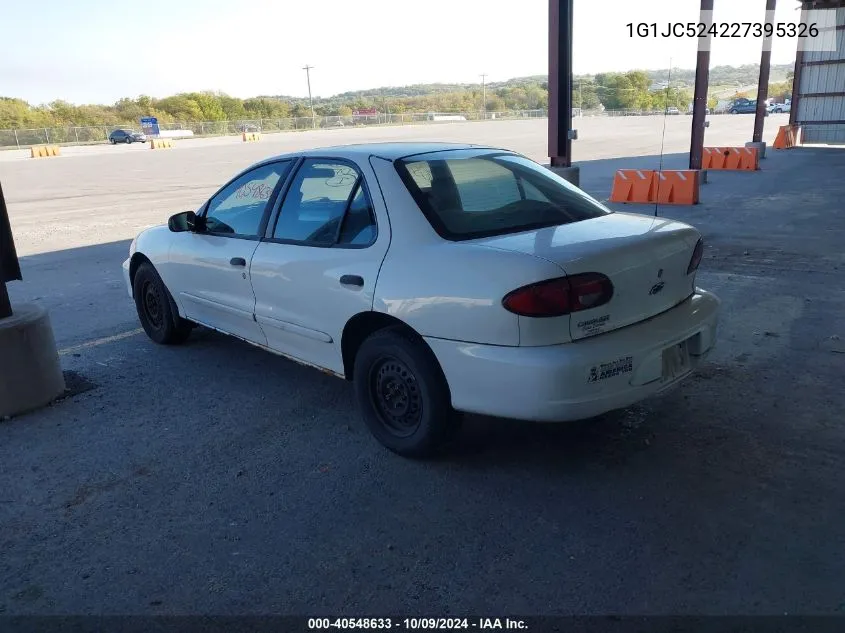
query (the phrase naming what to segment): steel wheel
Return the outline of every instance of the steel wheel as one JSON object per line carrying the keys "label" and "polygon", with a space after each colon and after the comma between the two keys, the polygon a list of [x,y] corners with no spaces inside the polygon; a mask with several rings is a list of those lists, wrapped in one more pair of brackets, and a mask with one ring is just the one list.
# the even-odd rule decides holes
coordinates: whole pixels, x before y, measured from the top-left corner
{"label": "steel wheel", "polygon": [[385,357],[371,366],[369,381],[369,387],[371,402],[381,422],[390,433],[397,437],[409,437],[419,428],[422,418],[423,406],[420,388],[414,375],[405,363],[394,357]]}
{"label": "steel wheel", "polygon": [[144,314],[150,324],[157,330],[161,329],[164,323],[164,315],[161,296],[157,284],[151,281],[147,281],[143,286],[142,295],[143,300]]}
{"label": "steel wheel", "polygon": [[133,296],[138,316],[144,330],[154,342],[162,344],[177,344],[185,341],[188,337],[192,328],[192,324],[179,316],[176,306],[170,294],[150,262],[140,263],[132,281],[133,287]]}

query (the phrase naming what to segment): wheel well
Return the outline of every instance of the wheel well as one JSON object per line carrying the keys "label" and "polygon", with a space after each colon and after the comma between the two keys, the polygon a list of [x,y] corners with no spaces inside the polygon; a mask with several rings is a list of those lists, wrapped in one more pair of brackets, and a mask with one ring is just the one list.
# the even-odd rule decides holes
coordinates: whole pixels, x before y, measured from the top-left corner
{"label": "wheel well", "polygon": [[349,320],[344,328],[341,341],[341,348],[343,360],[345,378],[351,381],[353,377],[355,358],[362,343],[371,335],[377,331],[390,327],[398,327],[417,339],[422,340],[418,333],[409,326],[395,317],[379,312],[372,311],[357,314]]}
{"label": "wheel well", "polygon": [[150,260],[144,255],[136,252],[132,257],[130,261],[130,266],[129,270],[130,282],[134,295],[134,278],[137,271],[141,264],[146,262],[151,264]]}

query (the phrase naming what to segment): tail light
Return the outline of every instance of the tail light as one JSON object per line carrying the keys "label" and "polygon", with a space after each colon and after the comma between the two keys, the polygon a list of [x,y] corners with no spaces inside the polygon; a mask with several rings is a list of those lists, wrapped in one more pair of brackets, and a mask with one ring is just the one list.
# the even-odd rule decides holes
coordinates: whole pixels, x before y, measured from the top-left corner
{"label": "tail light", "polygon": [[699,266],[702,259],[703,253],[703,240],[699,239],[695,247],[687,272],[688,275],[691,274],[697,270]]}
{"label": "tail light", "polygon": [[542,318],[563,316],[578,311],[594,308],[609,302],[613,295],[613,285],[609,278],[599,273],[584,273],[573,276],[553,279],[525,286],[509,293],[503,298],[502,303],[506,310],[521,316]]}

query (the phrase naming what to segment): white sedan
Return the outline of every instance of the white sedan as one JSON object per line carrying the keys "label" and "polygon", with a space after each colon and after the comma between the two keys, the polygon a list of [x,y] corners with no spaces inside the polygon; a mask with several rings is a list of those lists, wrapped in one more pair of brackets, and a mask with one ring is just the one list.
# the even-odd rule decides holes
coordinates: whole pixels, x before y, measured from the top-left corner
{"label": "white sedan", "polygon": [[391,143],[317,149],[274,157],[243,170],[196,210],[173,215],[167,225],[144,230],[132,243],[122,270],[145,332],[158,344],[180,343],[197,323],[354,382],[362,417],[377,440],[399,454],[420,456],[435,450],[457,426],[457,411],[533,421],[563,421],[587,418],[632,404],[676,384],[700,364],[715,342],[720,300],[694,283],[703,248],[700,233],[690,226],[668,219],[613,211],[534,161],[506,150],[468,145],[424,143]]}

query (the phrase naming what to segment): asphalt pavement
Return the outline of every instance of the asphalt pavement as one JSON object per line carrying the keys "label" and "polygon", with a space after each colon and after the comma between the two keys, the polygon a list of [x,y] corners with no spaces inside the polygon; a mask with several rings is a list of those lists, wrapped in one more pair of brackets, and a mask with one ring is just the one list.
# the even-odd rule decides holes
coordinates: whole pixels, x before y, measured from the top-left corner
{"label": "asphalt pavement", "polygon": [[[358,419],[351,385],[215,333],[199,329],[181,348],[157,347],[138,332],[138,323],[119,274],[133,232],[201,202],[225,177],[254,160],[301,143],[336,144],[364,132],[340,129],[240,145],[231,139],[195,140],[161,153],[138,147],[99,147],[53,160],[3,160],[0,168],[26,281],[9,285],[13,301],[35,300],[48,306],[73,395],[39,412],[0,423],[0,614],[297,614],[301,615],[622,614],[836,614],[845,610],[842,517],[845,495],[839,483],[844,447],[841,378],[845,373],[843,265],[845,150],[807,147],[769,154],[758,173],[712,173],[696,207],[659,207],[658,214],[694,223],[708,241],[698,283],[721,296],[724,308],[719,344],[709,363],[679,388],[631,408],[577,424],[539,425],[469,416],[455,444],[442,458],[427,462],[404,460],[379,447]],[[606,120],[577,143],[585,189],[606,199],[614,168],[684,165],[689,117],[669,118],[662,159],[654,120]],[[500,144],[542,160],[545,149],[544,121],[414,126],[404,136]],[[754,117],[713,117],[707,144],[740,144]],[[402,129],[370,130],[379,140]],[[774,137],[775,117],[768,117],[767,136]],[[616,207],[653,214],[651,207]]]}

